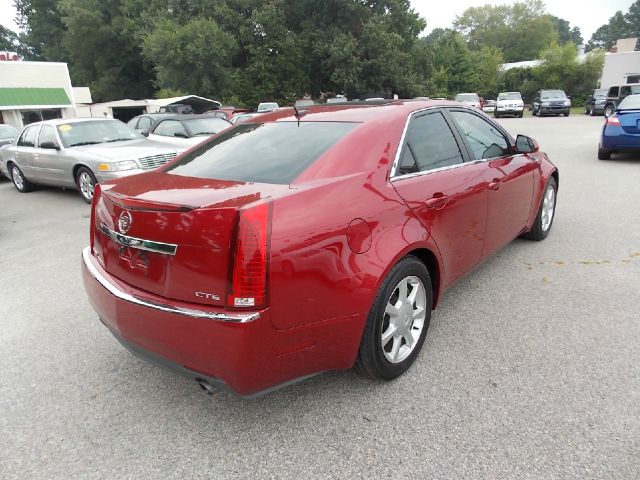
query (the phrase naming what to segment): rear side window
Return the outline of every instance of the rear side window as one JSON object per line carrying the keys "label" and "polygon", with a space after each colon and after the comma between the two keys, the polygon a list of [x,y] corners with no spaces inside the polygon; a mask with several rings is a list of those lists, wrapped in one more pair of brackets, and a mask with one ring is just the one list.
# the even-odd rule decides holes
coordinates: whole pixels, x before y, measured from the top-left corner
{"label": "rear side window", "polygon": [[18,146],[29,147],[35,147],[36,143],[36,138],[38,130],[38,126],[35,126],[26,128],[22,135],[17,143]]}
{"label": "rear side window", "polygon": [[420,171],[426,171],[463,163],[463,161],[459,148],[452,132],[441,113],[431,113],[414,118],[411,122],[407,133],[405,145],[398,166],[398,175],[413,173]]}
{"label": "rear side window", "polygon": [[510,153],[508,142],[499,130],[488,122],[478,116],[468,112],[458,111],[451,111],[450,113],[460,132],[465,139],[470,149],[474,160],[494,158],[504,156]]}
{"label": "rear side window", "polygon": [[194,150],[166,169],[167,173],[200,178],[279,184],[289,184],[297,177],[321,155],[358,125],[354,123],[332,122],[275,122],[260,124],[240,124]]}
{"label": "rear side window", "polygon": [[138,129],[143,129],[147,130],[151,128],[152,127],[152,123],[150,118],[148,117],[140,117],[138,123]]}
{"label": "rear side window", "polygon": [[159,123],[156,127],[153,132],[154,134],[162,136],[177,137],[181,137],[185,138],[189,136],[186,131],[181,122],[174,120],[166,120]]}

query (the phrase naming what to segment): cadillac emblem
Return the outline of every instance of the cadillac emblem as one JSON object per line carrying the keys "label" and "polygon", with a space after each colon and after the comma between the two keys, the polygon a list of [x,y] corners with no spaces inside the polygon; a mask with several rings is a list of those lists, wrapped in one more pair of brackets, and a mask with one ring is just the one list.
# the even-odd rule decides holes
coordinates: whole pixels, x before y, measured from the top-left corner
{"label": "cadillac emblem", "polygon": [[123,210],[120,215],[118,221],[118,226],[120,233],[125,234],[127,233],[131,226],[132,222],[132,218],[131,214],[127,211]]}

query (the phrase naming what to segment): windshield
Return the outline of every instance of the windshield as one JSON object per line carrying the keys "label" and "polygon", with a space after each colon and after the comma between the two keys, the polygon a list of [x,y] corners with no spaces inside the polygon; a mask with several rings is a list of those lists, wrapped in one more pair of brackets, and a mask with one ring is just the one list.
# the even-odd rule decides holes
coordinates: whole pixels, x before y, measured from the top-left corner
{"label": "windshield", "polygon": [[455,96],[455,101],[462,102],[479,102],[479,98],[477,94],[459,94]]}
{"label": "windshield", "polygon": [[207,135],[211,135],[220,132],[231,125],[227,120],[216,117],[212,117],[210,118],[200,118],[183,120],[183,123],[192,136]]}
{"label": "windshield", "polygon": [[95,120],[63,124],[56,126],[62,142],[65,147],[70,147],[106,143],[120,141],[127,141],[144,138],[141,134],[137,132],[130,127],[118,120]]}
{"label": "windshield", "polygon": [[16,137],[18,133],[18,130],[13,127],[9,125],[0,125],[0,140],[3,140],[12,139]]}
{"label": "windshield", "polygon": [[618,110],[635,110],[640,109],[640,94],[633,94],[624,98],[618,106]]}
{"label": "windshield", "polygon": [[355,127],[356,123],[327,122],[275,122],[271,123],[240,124],[188,153],[166,170],[167,173],[200,178],[279,184],[288,184],[298,176],[322,154]]}
{"label": "windshield", "polygon": [[606,89],[597,89],[599,90],[595,90],[593,96],[595,98],[603,98],[607,97],[608,90]]}
{"label": "windshield", "polygon": [[541,94],[541,99],[550,100],[556,99],[561,100],[563,100],[567,98],[565,92],[561,90],[548,90],[546,91],[542,91]]}
{"label": "windshield", "polygon": [[498,99],[499,100],[522,100],[521,94],[518,92],[504,92],[499,94]]}

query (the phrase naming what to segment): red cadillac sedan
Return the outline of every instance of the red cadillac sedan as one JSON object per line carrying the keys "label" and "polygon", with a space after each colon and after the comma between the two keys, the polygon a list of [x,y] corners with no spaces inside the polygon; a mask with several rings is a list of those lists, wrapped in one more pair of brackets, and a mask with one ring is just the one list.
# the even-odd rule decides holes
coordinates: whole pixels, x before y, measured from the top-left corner
{"label": "red cadillac sedan", "polygon": [[84,285],[101,321],[123,345],[139,356],[193,379],[207,392],[219,387],[249,398],[328,370],[355,368],[374,379],[390,380],[404,373],[417,358],[426,336],[431,314],[446,288],[519,235],[538,241],[548,236],[554,218],[559,173],[533,139],[520,135],[516,139],[478,110],[447,101],[394,101],[382,104],[311,106],[304,112],[284,109],[227,129],[155,171],[102,184],[95,192],[91,212],[90,245],[82,253]]}

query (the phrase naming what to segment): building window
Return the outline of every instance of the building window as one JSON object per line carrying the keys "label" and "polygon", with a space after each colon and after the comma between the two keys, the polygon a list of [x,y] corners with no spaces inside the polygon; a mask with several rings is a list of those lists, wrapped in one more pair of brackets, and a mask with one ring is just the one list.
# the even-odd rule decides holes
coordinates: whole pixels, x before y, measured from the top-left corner
{"label": "building window", "polygon": [[626,83],[640,83],[640,74],[634,74],[632,75],[628,75],[626,81]]}
{"label": "building window", "polygon": [[21,111],[23,123],[25,125],[44,120],[56,119],[57,118],[62,118],[62,113],[60,109],[47,109],[45,110],[29,110]]}

